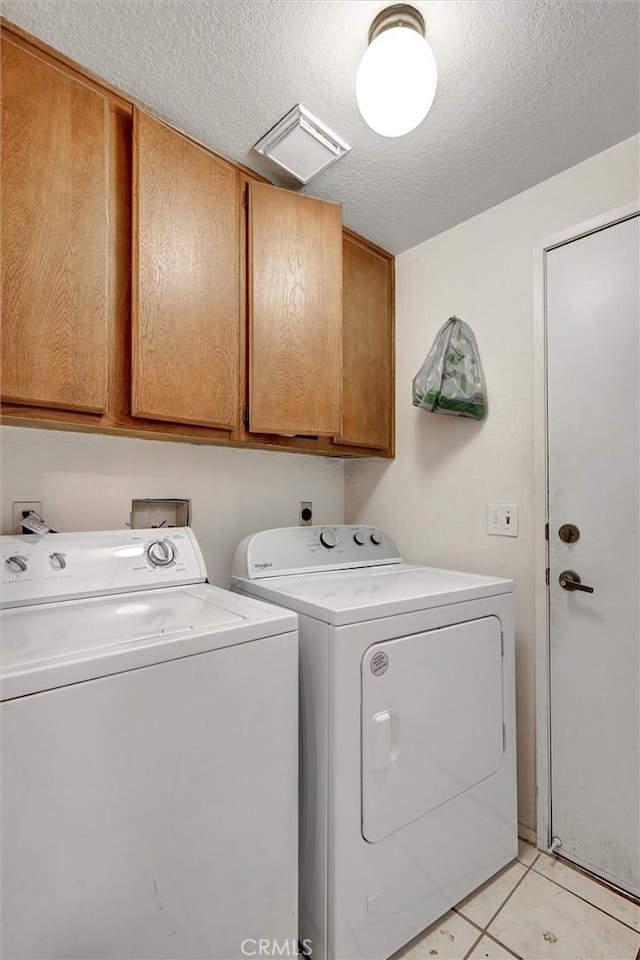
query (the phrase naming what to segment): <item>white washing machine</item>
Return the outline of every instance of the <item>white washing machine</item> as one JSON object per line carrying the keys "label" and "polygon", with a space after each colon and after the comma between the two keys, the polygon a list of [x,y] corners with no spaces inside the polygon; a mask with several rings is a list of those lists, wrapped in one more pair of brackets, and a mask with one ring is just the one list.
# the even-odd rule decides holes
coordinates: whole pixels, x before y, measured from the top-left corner
{"label": "white washing machine", "polygon": [[4,924],[1,956],[15,958],[226,958],[251,956],[260,937],[287,943],[291,955],[297,942],[298,692],[297,622],[295,614],[207,585],[203,559],[191,530],[181,529],[2,537],[2,873]]}
{"label": "white washing machine", "polygon": [[245,539],[236,550],[232,589],[296,611],[299,615],[301,678],[301,801],[299,935],[304,948],[317,960],[380,960],[391,955],[517,855],[514,689],[514,586],[513,581],[406,564],[388,534],[363,525],[268,530]]}

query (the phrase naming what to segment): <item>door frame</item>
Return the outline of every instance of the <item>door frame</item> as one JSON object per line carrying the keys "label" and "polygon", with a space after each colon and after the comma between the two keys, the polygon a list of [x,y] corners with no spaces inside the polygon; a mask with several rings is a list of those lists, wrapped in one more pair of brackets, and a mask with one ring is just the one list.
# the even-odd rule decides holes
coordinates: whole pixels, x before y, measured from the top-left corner
{"label": "door frame", "polygon": [[534,613],[536,744],[536,839],[538,848],[549,850],[553,842],[551,831],[551,732],[549,587],[545,576],[549,565],[548,540],[545,532],[548,521],[548,444],[546,276],[546,256],[548,251],[636,216],[640,213],[640,202],[634,201],[589,219],[552,236],[534,246],[533,253],[533,367],[534,503]]}

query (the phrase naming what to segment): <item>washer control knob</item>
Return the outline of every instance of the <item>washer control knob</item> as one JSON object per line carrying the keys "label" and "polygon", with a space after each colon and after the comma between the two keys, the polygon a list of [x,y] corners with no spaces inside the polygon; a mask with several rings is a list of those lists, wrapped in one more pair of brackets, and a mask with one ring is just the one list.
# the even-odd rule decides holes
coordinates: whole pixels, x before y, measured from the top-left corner
{"label": "washer control knob", "polygon": [[337,539],[335,533],[331,530],[323,530],[320,534],[320,541],[323,546],[330,549],[333,548],[337,545]]}
{"label": "washer control knob", "polygon": [[370,539],[372,544],[379,546],[382,542],[382,536],[380,532],[376,530],[373,530],[370,535]]}
{"label": "washer control knob", "polygon": [[55,552],[50,555],[50,559],[53,566],[59,569],[65,569],[67,565],[66,560],[63,554],[59,552]]}
{"label": "washer control knob", "polygon": [[7,568],[13,572],[18,573],[25,572],[27,569],[27,559],[21,556],[14,555],[7,558],[5,562]]}
{"label": "washer control knob", "polygon": [[166,540],[151,541],[147,548],[147,557],[152,566],[157,567],[162,567],[170,565],[176,558],[176,552],[175,548],[171,542]]}
{"label": "washer control knob", "polygon": [[353,537],[356,544],[360,545],[364,545],[366,542],[366,536],[360,531],[356,531]]}

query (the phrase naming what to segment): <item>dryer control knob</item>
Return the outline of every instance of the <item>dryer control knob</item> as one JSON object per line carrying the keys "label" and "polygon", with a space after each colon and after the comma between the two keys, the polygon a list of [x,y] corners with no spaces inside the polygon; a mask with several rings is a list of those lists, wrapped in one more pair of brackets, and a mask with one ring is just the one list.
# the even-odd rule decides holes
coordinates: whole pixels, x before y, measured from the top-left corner
{"label": "dryer control knob", "polygon": [[353,539],[354,539],[355,543],[359,545],[364,545],[366,542],[366,537],[361,531],[357,531],[354,535]]}
{"label": "dryer control knob", "polygon": [[370,536],[371,543],[377,546],[382,543],[382,536],[378,530],[373,530]]}
{"label": "dryer control knob", "polygon": [[331,530],[323,530],[320,534],[320,541],[323,546],[327,548],[334,548],[337,544],[337,539],[335,533]]}
{"label": "dryer control knob", "polygon": [[161,567],[170,565],[176,558],[176,553],[175,548],[171,542],[167,540],[160,540],[150,542],[147,548],[147,556],[150,563],[155,567]]}
{"label": "dryer control knob", "polygon": [[25,557],[13,555],[7,558],[5,563],[9,570],[16,573],[26,572],[27,568],[27,562]]}

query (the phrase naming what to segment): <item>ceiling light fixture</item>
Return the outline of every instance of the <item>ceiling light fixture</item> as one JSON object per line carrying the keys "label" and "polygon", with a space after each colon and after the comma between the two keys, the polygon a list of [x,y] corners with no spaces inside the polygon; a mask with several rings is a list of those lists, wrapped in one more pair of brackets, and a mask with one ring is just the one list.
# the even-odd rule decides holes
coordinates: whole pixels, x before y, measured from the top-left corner
{"label": "ceiling light fixture", "polygon": [[408,4],[396,4],[383,10],[373,21],[369,33],[369,45],[362,58],[356,79],[356,94],[358,106],[364,120],[376,133],[388,137],[402,136],[412,131],[422,122],[432,105],[437,86],[437,68],[434,55],[425,37],[425,22],[418,10]]}

